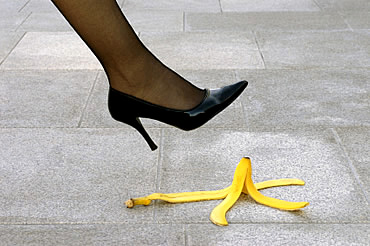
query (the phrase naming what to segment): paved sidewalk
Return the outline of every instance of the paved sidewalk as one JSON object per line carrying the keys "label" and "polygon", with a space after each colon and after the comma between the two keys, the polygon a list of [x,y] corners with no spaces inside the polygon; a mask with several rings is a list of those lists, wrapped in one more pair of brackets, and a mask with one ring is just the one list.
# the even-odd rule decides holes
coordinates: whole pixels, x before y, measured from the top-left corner
{"label": "paved sidewalk", "polygon": [[[151,120],[144,120],[144,124],[160,148],[152,153],[143,139],[134,129],[112,120],[107,111],[107,80],[99,63],[51,3],[46,0],[0,0],[0,245],[286,245],[370,245],[370,170],[370,0],[197,0],[120,0],[120,5],[142,40],[161,60],[200,87],[218,87],[244,79],[250,82],[244,94],[221,114],[199,129],[187,133]],[[208,220],[211,211],[220,201],[172,205],[157,201],[147,207],[126,208],[123,202],[129,198],[154,193],[220,189],[230,185],[236,165],[243,156],[251,156],[254,182],[280,178],[299,178],[307,181],[304,187],[283,187],[264,190],[263,195],[294,201],[309,201],[310,205],[298,212],[282,211],[259,205],[244,194],[227,215],[229,227],[217,227]]]}

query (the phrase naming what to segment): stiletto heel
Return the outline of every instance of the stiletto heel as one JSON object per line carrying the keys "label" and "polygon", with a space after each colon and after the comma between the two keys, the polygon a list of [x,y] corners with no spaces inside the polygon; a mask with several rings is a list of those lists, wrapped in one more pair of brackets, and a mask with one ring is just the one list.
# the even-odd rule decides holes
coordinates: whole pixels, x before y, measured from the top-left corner
{"label": "stiletto heel", "polygon": [[147,142],[152,150],[155,150],[157,147],[143,127],[139,118],[147,118],[154,119],[187,131],[192,130],[201,126],[211,119],[234,101],[248,85],[248,81],[242,81],[222,88],[210,90],[208,89],[204,89],[204,97],[201,103],[192,109],[188,110],[180,110],[172,109],[153,104],[116,90],[111,87],[109,88],[108,103],[109,112],[114,119],[127,124],[133,127],[140,132]]}
{"label": "stiletto heel", "polygon": [[129,125],[136,129],[144,138],[150,147],[152,151],[156,150],[158,148],[157,146],[146,131],[138,117],[126,115],[124,118],[119,118],[119,116],[115,115],[113,118],[116,120]]}
{"label": "stiletto heel", "polygon": [[125,122],[124,122],[133,127],[142,135],[150,147],[152,151],[156,150],[158,148],[157,146],[146,131],[143,126],[139,118],[138,117],[136,118],[131,118],[133,119]]}

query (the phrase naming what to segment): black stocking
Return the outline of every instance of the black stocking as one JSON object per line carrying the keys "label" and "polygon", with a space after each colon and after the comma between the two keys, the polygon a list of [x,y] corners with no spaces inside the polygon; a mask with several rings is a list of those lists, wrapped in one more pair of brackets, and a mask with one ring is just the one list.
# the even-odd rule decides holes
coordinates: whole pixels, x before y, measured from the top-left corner
{"label": "black stocking", "polygon": [[164,65],[146,48],[138,38],[121,11],[115,0],[52,0],[52,1],[100,61],[106,72],[111,86],[115,89],[152,103],[174,109],[189,109],[196,106],[203,99],[204,92],[193,85]]}

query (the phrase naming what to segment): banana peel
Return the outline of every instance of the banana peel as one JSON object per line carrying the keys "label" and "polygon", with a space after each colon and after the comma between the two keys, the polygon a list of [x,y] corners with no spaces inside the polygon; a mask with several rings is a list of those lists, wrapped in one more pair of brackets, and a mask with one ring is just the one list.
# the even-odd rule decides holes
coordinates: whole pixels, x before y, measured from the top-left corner
{"label": "banana peel", "polygon": [[176,193],[154,193],[144,197],[132,198],[125,202],[125,203],[128,208],[132,208],[137,205],[150,205],[152,200],[160,200],[172,203],[182,203],[224,199],[220,204],[213,209],[210,216],[210,220],[215,224],[221,226],[229,225],[226,219],[226,212],[235,204],[241,193],[249,195],[258,203],[271,207],[284,210],[297,210],[305,207],[310,204],[307,202],[291,202],[268,197],[261,194],[258,190],[274,187],[294,185],[305,185],[304,181],[297,179],[284,179],[270,180],[254,184],[252,178],[252,170],[250,158],[244,157],[239,163],[235,171],[233,181],[231,185],[224,189],[212,191],[200,191]]}

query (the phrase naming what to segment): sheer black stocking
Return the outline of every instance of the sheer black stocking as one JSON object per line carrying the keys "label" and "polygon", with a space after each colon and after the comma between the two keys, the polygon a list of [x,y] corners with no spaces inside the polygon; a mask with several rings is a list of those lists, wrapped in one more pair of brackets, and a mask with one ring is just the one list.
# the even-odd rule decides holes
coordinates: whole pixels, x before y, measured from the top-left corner
{"label": "sheer black stocking", "polygon": [[204,92],[191,84],[176,73],[164,65],[144,46],[137,36],[121,11],[115,0],[52,0],[52,1],[96,56],[101,63],[108,77],[111,86],[115,89],[144,100],[155,104],[174,109],[180,109],[184,110],[192,108],[199,104],[204,95]]}

